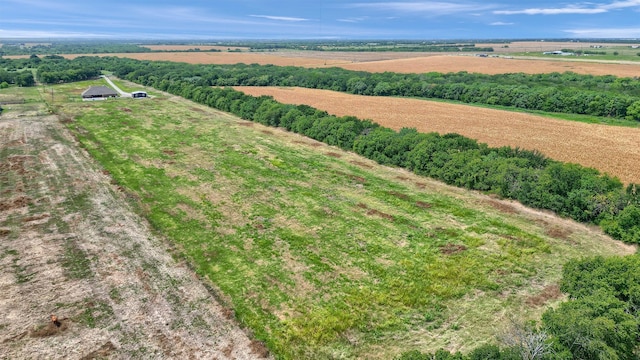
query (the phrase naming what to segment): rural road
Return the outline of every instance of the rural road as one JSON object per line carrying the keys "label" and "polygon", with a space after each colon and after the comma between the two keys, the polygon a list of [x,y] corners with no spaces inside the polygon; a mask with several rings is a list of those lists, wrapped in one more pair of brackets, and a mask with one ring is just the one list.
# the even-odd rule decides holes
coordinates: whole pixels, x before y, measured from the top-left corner
{"label": "rural road", "polygon": [[123,90],[122,90],[110,80],[107,76],[103,75],[100,75],[100,77],[105,79],[109,85],[117,91],[121,97],[132,97],[131,93],[124,92]]}

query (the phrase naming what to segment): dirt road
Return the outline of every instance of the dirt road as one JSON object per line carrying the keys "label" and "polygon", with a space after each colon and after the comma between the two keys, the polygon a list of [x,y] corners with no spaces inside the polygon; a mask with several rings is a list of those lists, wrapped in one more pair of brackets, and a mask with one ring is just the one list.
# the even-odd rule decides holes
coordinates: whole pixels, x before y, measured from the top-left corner
{"label": "dirt road", "polygon": [[[24,113],[6,112],[0,119],[0,359],[90,359],[95,358],[254,359],[269,356],[262,344],[250,338],[234,321],[232,312],[220,304],[186,265],[173,259],[166,244],[152,234],[146,222],[133,213],[126,198],[84,151],[79,149],[67,130],[55,116],[30,116]],[[57,321],[52,321],[50,315],[56,315]]]}

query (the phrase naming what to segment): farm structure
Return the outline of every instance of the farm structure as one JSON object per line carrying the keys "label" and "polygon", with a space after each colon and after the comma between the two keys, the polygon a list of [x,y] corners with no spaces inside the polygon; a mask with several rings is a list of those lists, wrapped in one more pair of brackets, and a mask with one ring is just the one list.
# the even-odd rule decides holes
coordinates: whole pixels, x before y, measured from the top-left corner
{"label": "farm structure", "polygon": [[104,86],[92,86],[83,92],[82,95],[83,100],[101,99],[105,99],[111,97],[117,97],[118,93],[114,90],[108,87]]}

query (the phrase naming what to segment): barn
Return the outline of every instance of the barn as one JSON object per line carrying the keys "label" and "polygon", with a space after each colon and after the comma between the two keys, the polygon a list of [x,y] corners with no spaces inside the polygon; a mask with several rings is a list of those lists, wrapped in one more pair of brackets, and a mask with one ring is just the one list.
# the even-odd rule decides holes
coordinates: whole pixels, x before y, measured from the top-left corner
{"label": "barn", "polygon": [[82,99],[96,99],[113,97],[117,97],[118,95],[116,91],[106,86],[93,86],[85,90],[82,94]]}

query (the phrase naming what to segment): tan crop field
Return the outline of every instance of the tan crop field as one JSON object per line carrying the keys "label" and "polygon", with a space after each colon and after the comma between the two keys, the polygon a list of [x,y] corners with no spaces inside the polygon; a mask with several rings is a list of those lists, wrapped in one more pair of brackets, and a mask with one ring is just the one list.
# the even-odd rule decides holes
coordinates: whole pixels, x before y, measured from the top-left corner
{"label": "tan crop field", "polygon": [[594,49],[593,46],[598,46],[598,49],[603,49],[615,47],[628,47],[633,44],[625,43],[593,42],[562,41],[513,41],[515,42],[503,43],[487,43],[477,44],[477,46],[488,47],[493,47],[495,53],[509,53],[532,52],[539,52],[561,50],[561,49],[584,50]]}
{"label": "tan crop field", "polygon": [[211,50],[219,50],[223,51],[230,50],[248,50],[248,47],[231,47],[225,46],[203,45],[145,45],[142,47],[148,48],[155,51],[183,51],[192,50],[197,48],[204,51]]}
{"label": "tan crop field", "polygon": [[236,89],[255,96],[270,95],[280,102],[292,104],[306,104],[339,116],[350,115],[365,119],[370,119],[386,127],[397,129],[405,127],[415,128],[422,132],[457,133],[487,143],[491,146],[508,146],[539,150],[549,157],[560,161],[578,163],[618,177],[625,183],[633,182],[640,183],[640,129],[574,122],[527,114],[461,105],[413,99],[353,95],[324,90],[296,88],[261,87],[235,87]]}
{"label": "tan crop field", "polygon": [[600,75],[613,75],[627,77],[639,76],[640,72],[640,63],[632,64],[593,62],[582,61],[575,59],[542,60],[516,59],[451,55],[439,55],[437,56],[419,57],[404,59],[387,60],[362,63],[356,63],[341,65],[344,69],[372,72],[420,73],[433,72],[440,72],[444,73],[466,71],[470,73],[498,74],[511,73],[521,73],[536,74],[557,72],[561,73],[568,72],[573,72],[581,74]]}

